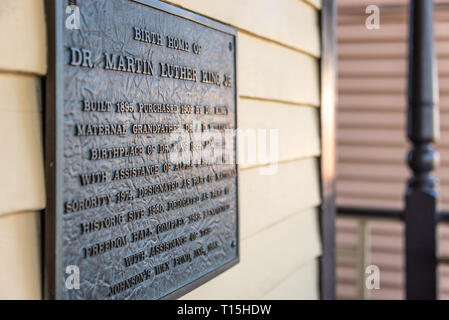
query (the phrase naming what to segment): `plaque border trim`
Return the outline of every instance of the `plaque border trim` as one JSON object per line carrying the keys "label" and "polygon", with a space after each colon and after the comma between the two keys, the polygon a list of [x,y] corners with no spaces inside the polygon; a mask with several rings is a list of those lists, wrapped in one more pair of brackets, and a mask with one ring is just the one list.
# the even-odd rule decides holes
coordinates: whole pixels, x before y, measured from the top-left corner
{"label": "plaque border trim", "polygon": [[[64,89],[63,82],[63,31],[56,27],[63,25],[63,15],[61,14],[64,2],[60,0],[45,0],[47,32],[47,76],[42,80],[42,84],[45,89],[44,108],[44,157],[46,188],[46,205],[42,230],[43,254],[43,278],[42,295],[44,299],[62,299],[62,293],[58,284],[64,278],[64,271],[61,266],[57,263],[61,249],[58,245],[57,239],[61,239],[62,231],[61,225],[62,221],[61,214],[56,214],[56,210],[63,207],[63,191],[64,150],[63,146],[64,138],[64,111],[56,106],[63,106]],[[155,0],[127,0],[138,4],[148,6],[152,8],[178,17],[195,22],[204,26],[233,36],[234,48],[234,76],[235,94],[234,98],[235,108],[235,129],[239,128],[237,113],[238,108],[237,45],[237,30],[230,26],[168,3]],[[235,166],[237,171],[235,188],[236,196],[236,256],[226,263],[160,298],[162,300],[176,299],[195,289],[239,263],[240,257],[239,198],[238,187],[239,183],[239,170],[237,149],[237,139],[235,136]]]}

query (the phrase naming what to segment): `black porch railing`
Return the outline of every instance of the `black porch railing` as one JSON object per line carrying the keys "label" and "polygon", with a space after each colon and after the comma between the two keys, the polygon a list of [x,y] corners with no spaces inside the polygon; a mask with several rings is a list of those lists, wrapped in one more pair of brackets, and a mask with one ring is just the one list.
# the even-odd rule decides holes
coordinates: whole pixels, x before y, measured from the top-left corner
{"label": "black porch railing", "polygon": [[360,216],[402,219],[405,224],[405,241],[406,295],[407,299],[437,299],[437,264],[436,241],[436,226],[438,221],[449,221],[449,215],[445,213],[437,213],[437,193],[435,188],[436,184],[432,174],[438,158],[437,152],[433,149],[433,143],[439,135],[438,85],[433,28],[433,0],[410,0],[409,32],[408,108],[407,136],[411,143],[411,147],[408,157],[408,165],[412,172],[404,199],[405,207],[404,211],[393,211],[365,209],[339,208],[338,213],[347,215],[352,213]]}

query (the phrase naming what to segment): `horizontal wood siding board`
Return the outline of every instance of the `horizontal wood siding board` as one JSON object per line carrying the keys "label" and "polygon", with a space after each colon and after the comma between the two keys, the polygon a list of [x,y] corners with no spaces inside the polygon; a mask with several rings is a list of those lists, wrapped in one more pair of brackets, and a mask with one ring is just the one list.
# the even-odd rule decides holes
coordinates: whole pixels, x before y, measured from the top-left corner
{"label": "horizontal wood siding board", "polygon": [[317,8],[298,0],[279,0],[275,1],[267,0],[247,0],[243,1],[235,0],[220,1],[200,0],[169,0],[168,2],[234,26],[238,29],[246,31],[253,34],[305,52],[318,58],[320,54],[320,29],[318,19],[318,12]]}

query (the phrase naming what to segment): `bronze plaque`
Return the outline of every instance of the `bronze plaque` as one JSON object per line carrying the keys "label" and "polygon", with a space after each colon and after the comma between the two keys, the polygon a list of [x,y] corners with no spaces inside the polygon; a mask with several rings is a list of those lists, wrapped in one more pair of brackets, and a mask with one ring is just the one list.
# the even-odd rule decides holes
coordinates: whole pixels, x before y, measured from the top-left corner
{"label": "bronze plaque", "polygon": [[154,299],[179,297],[238,262],[237,176],[235,130],[236,122],[236,32],[232,28],[181,9],[158,1],[104,0],[48,1],[49,73],[47,78],[46,121],[46,161],[48,193],[45,228],[46,240],[45,254],[46,290],[49,299]]}

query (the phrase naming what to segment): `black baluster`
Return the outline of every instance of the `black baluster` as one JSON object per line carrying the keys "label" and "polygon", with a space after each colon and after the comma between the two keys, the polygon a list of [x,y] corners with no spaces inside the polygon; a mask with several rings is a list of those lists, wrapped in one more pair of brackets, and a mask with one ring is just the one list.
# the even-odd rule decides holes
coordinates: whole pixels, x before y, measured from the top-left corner
{"label": "black baluster", "polygon": [[408,164],[412,171],[412,176],[409,180],[405,199],[406,251],[406,293],[407,299],[435,299],[437,295],[436,268],[436,213],[437,201],[436,182],[431,174],[438,160],[438,154],[433,148],[433,143],[439,134],[438,89],[437,71],[434,47],[433,26],[433,5],[431,0],[410,0],[409,62],[408,97],[408,137],[412,144],[408,157]]}

